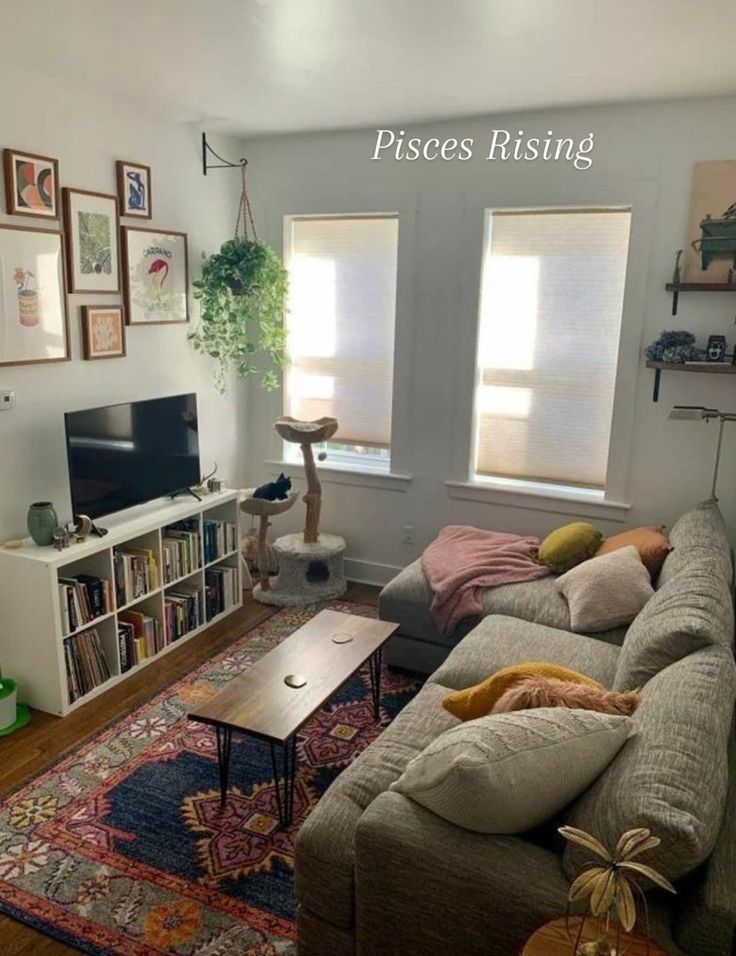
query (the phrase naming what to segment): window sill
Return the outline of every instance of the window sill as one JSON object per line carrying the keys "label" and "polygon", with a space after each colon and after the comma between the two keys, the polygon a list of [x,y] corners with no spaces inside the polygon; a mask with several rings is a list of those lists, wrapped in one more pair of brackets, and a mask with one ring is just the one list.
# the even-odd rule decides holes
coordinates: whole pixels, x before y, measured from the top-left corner
{"label": "window sill", "polygon": [[505,483],[497,483],[490,481],[472,482],[446,481],[447,493],[451,498],[536,510],[567,514],[589,518],[598,518],[620,522],[624,522],[632,505],[624,502],[607,501],[602,497],[576,489],[534,488],[513,488]]}
{"label": "window sill", "polygon": [[[326,483],[331,483],[376,488],[406,492],[413,479],[411,475],[401,474],[380,470],[358,469],[349,466],[319,463],[318,469],[321,480]],[[265,463],[275,470],[286,473],[297,473],[301,478],[304,474],[303,464],[280,460],[270,460]]]}

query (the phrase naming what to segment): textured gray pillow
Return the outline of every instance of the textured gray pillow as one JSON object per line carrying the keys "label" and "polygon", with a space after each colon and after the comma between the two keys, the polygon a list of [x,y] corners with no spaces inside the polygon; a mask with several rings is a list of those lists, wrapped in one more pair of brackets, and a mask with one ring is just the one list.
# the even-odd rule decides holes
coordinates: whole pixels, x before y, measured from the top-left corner
{"label": "textured gray pillow", "polygon": [[578,795],[595,780],[623,745],[632,728],[631,718],[566,708],[541,708],[484,717],[458,725],[442,734],[408,764],[403,774],[391,787],[445,819],[467,829],[484,833],[517,833],[526,831],[546,821]]}
{"label": "textured gray pillow", "polygon": [[556,580],[556,586],[568,601],[572,631],[579,633],[594,633],[631,623],[654,593],[649,572],[642,562],[637,548],[632,545],[586,561],[567,572]]}
{"label": "textured gray pillow", "polygon": [[[647,827],[662,840],[660,846],[648,852],[644,860],[673,881],[694,869],[710,855],[720,829],[728,783],[727,749],[736,692],[736,665],[729,649],[710,645],[665,668],[642,688],[640,705],[631,719],[637,732],[590,788],[572,807],[565,823],[589,832],[612,848],[624,831],[636,827]],[[565,852],[565,871],[571,877],[590,856],[571,846]]]}

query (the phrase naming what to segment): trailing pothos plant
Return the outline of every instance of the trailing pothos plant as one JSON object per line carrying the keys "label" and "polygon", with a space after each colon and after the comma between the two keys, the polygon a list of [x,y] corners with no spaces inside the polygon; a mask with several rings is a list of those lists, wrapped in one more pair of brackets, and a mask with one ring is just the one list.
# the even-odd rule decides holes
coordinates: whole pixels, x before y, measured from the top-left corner
{"label": "trailing pothos plant", "polygon": [[[257,239],[253,227],[253,238],[238,235],[242,213],[244,225],[247,214],[253,224],[243,175],[243,188],[234,238],[223,243],[219,252],[205,259],[200,280],[194,281],[195,296],[201,303],[201,322],[189,337],[194,348],[216,359],[215,384],[220,392],[226,392],[228,370],[233,369],[242,382],[252,374],[262,373],[262,384],[268,389],[277,388],[279,383],[277,371],[285,365],[285,334],[283,319],[288,282],[286,269],[273,249]],[[256,362],[259,356],[267,358],[267,367],[264,372],[262,361]]]}

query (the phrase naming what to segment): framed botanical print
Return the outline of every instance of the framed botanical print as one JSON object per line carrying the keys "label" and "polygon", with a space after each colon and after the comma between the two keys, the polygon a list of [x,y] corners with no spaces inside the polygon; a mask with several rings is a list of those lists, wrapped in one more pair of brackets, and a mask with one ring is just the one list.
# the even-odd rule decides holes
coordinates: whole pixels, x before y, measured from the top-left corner
{"label": "framed botanical print", "polygon": [[58,231],[14,226],[0,226],[0,365],[16,365],[68,360],[70,356],[64,280],[64,270],[62,238]]}
{"label": "framed botanical print", "polygon": [[121,217],[134,217],[147,220],[152,218],[151,185],[151,171],[149,166],[123,161],[116,162],[118,197]]}
{"label": "framed botanical print", "polygon": [[85,360],[90,360],[122,357],[126,356],[125,329],[122,306],[83,306],[81,311],[82,329],[83,356]]}
{"label": "framed botanical print", "polygon": [[59,184],[58,161],[52,158],[11,149],[4,149],[3,158],[6,204],[6,210],[9,215],[21,215],[53,220],[59,218]]}
{"label": "framed botanical print", "polygon": [[143,325],[184,323],[189,321],[188,300],[188,260],[187,237],[185,233],[168,231],[155,231],[142,227],[122,227],[124,290],[127,325]]}
{"label": "framed botanical print", "polygon": [[67,262],[69,291],[73,293],[84,293],[88,292],[113,293],[120,291],[120,266],[118,241],[119,225],[117,196],[65,188],[62,190],[67,250]]}

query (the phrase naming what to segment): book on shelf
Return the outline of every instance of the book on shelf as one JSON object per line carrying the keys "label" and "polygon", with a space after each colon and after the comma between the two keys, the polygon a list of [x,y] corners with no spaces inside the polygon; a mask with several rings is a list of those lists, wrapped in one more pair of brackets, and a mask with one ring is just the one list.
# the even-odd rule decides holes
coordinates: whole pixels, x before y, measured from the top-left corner
{"label": "book on shelf", "polygon": [[194,572],[201,566],[201,538],[198,518],[184,520],[163,529],[162,550],[163,576],[165,584],[173,582]]}
{"label": "book on shelf", "polygon": [[111,674],[97,630],[91,629],[65,639],[63,643],[69,699],[71,704],[110,679]]}
{"label": "book on shelf", "polygon": [[239,602],[239,577],[237,568],[225,566],[221,566],[209,569],[205,574],[205,599],[207,619],[210,620],[222,613],[235,607]]}
{"label": "book on shelf", "polygon": [[202,622],[201,593],[198,587],[191,585],[180,585],[165,593],[164,602],[165,628],[168,642],[173,642],[199,627]]}
{"label": "book on shelf", "polygon": [[203,527],[205,563],[209,563],[233,552],[238,546],[236,524],[217,520],[203,520]]}
{"label": "book on shelf", "polygon": [[59,576],[58,584],[62,631],[63,634],[70,634],[87,624],[112,611],[113,603],[112,585],[110,580],[87,574],[78,574],[74,576],[65,577]]}
{"label": "book on shelf", "polygon": [[123,658],[125,658],[126,670],[157,654],[167,643],[160,621],[148,614],[134,610],[127,610],[118,613],[118,641],[121,658],[121,670],[123,670]]}
{"label": "book on shelf", "polygon": [[116,597],[118,606],[123,606],[159,588],[158,568],[155,554],[152,549],[136,548],[129,545],[125,545],[114,549],[113,558],[115,577]]}

